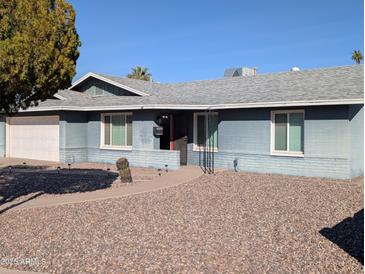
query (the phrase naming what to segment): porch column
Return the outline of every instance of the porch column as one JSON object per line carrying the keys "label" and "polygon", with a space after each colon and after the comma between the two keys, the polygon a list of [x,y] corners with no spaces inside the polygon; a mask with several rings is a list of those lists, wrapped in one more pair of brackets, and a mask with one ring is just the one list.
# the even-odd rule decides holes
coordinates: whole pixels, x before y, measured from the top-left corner
{"label": "porch column", "polygon": [[174,115],[170,114],[170,150],[174,150],[174,123],[173,116]]}

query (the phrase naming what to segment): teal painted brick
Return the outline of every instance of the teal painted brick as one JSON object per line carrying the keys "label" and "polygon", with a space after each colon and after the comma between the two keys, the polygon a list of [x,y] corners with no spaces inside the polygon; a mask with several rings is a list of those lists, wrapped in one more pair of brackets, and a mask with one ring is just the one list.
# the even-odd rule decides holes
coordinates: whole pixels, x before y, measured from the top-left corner
{"label": "teal painted brick", "polygon": [[153,135],[153,127],[158,125],[154,122],[158,114],[160,113],[152,111],[134,111],[133,114],[133,147],[140,149],[159,149],[159,138]]}
{"label": "teal painted brick", "polygon": [[165,165],[168,165],[168,168],[174,170],[180,167],[180,151],[158,150],[138,150],[134,149],[130,151],[114,150],[103,149],[93,148],[89,148],[88,151],[88,162],[111,163],[115,163],[118,158],[124,157],[128,159],[131,166],[140,167],[165,168]]}
{"label": "teal painted brick", "polygon": [[[351,139],[353,135],[350,130],[349,115],[349,106],[322,106],[320,107],[305,107],[304,151],[305,157],[288,157],[272,156],[270,152],[271,109],[247,109],[219,111],[218,142],[218,148],[219,152],[215,153],[215,165],[220,168],[233,169],[233,159],[238,158],[238,167],[239,171],[270,173],[279,173],[291,175],[347,179],[353,177],[351,170]],[[193,144],[193,129],[192,113],[190,113],[188,156],[188,163],[196,165],[199,161],[199,153],[192,151]],[[358,130],[363,130],[359,123],[353,126]]]}
{"label": "teal painted brick", "polygon": [[88,113],[84,112],[62,112],[60,115],[60,148],[68,149],[73,148],[82,148],[87,147],[88,141]]}
{"label": "teal painted brick", "polygon": [[349,158],[350,152],[350,125],[348,119],[348,106],[334,106],[330,107],[320,107],[306,108],[305,118],[304,139],[305,141],[304,146],[305,156],[312,157]]}
{"label": "teal painted brick", "polygon": [[[305,107],[305,157],[282,157],[270,155],[270,109],[247,109],[219,111],[218,141],[219,147],[219,152],[215,154],[215,163],[217,167],[233,169],[233,159],[238,158],[238,170],[249,172],[279,173],[291,175],[336,178],[350,178],[363,173],[363,107],[347,106]],[[156,118],[161,113],[157,111],[133,111],[133,151],[110,150],[100,149],[100,112],[60,112],[60,161],[65,162],[82,162],[86,161],[95,162],[115,163],[116,159],[120,157],[128,158],[132,166],[138,166],[162,168],[167,164],[171,170],[179,167],[179,151],[159,150],[159,139],[152,134]],[[193,112],[187,110],[186,114],[189,121],[188,132],[188,164],[198,164],[198,153],[192,151],[193,133]],[[0,154],[3,150],[5,135],[1,136],[2,124],[0,119]]]}
{"label": "teal painted brick", "polygon": [[87,154],[88,152],[87,148],[88,136],[88,113],[82,112],[61,112],[60,115],[60,162],[64,163],[85,162],[87,161]]}
{"label": "teal painted brick", "polygon": [[134,111],[132,116],[133,122],[133,151],[131,151],[100,149],[100,116],[100,112],[91,113],[89,117],[88,128],[88,161],[93,162],[103,162],[114,163],[118,158],[123,157],[128,158],[132,166],[151,167],[160,168],[167,164],[171,169],[175,169],[179,167],[179,151],[165,151],[159,150],[159,139],[153,136],[153,127],[156,126],[155,120],[159,112],[151,111]]}
{"label": "teal painted brick", "polygon": [[[248,153],[266,153],[270,148],[270,124],[270,110],[266,109],[250,109],[248,110],[235,110],[219,111],[218,140],[218,147],[223,150],[229,150],[233,151],[238,150]],[[189,129],[193,128],[192,119]]]}
{"label": "teal painted brick", "polygon": [[72,148],[64,149],[60,148],[60,162],[65,163],[88,162],[88,149],[86,148]]}
{"label": "teal painted brick", "polygon": [[[159,139],[153,135],[153,127],[156,126],[155,120],[157,115],[159,114],[158,112],[148,111],[132,111],[133,127],[133,148],[140,150],[144,150],[145,149],[150,150],[159,148]],[[100,144],[101,124],[100,120],[101,114],[100,112],[94,112],[89,114],[88,128],[87,131],[88,141],[87,143],[89,148],[100,148]]]}
{"label": "teal painted brick", "polygon": [[153,126],[156,126],[155,119],[159,112],[147,111],[137,111],[133,113],[133,150],[129,151],[125,150],[100,149],[101,120],[101,112],[92,112],[87,114],[67,113],[62,115],[63,126],[60,129],[64,140],[59,142],[65,145],[61,151],[61,160],[64,162],[81,162],[83,161],[105,163],[115,163],[118,158],[125,157],[130,161],[131,166],[143,167],[164,168],[165,165],[168,165],[170,169],[177,169],[180,165],[180,155],[178,151],[159,150],[159,139],[153,136]]}
{"label": "teal painted brick", "polygon": [[356,177],[360,176],[364,174],[364,153],[363,155],[364,147],[364,110],[363,105],[350,105],[349,116],[350,126],[351,138],[350,142],[351,146],[351,171],[352,177]]}
{"label": "teal painted brick", "polygon": [[[215,166],[218,168],[224,168],[230,170],[234,169],[233,163],[234,159],[238,159],[238,171],[261,173],[271,173],[293,175],[299,176],[320,177],[344,179],[347,179],[351,177],[350,168],[350,162],[348,159],[320,158],[307,157],[303,158],[295,157],[289,157],[241,153],[225,152],[217,152],[214,157]],[[191,164],[199,165],[199,152],[190,152],[188,161]]]}

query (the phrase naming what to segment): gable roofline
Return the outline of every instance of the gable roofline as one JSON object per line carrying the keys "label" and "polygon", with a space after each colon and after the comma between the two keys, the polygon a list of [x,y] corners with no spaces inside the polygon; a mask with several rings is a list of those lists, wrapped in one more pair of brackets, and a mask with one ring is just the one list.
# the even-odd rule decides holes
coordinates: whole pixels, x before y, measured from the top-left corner
{"label": "gable roofline", "polygon": [[148,96],[150,95],[146,93],[128,86],[122,84],[107,78],[98,74],[91,72],[89,72],[73,83],[68,89],[71,90],[86,80],[92,77],[110,84],[126,90],[140,96]]}

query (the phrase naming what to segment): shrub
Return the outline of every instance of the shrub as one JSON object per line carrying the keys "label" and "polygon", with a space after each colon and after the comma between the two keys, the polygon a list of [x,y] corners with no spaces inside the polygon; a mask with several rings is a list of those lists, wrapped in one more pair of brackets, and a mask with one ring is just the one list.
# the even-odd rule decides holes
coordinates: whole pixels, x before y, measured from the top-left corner
{"label": "shrub", "polygon": [[129,183],[132,182],[132,178],[129,166],[129,163],[127,159],[125,158],[119,158],[116,162],[116,166],[118,170],[121,182],[125,183]]}

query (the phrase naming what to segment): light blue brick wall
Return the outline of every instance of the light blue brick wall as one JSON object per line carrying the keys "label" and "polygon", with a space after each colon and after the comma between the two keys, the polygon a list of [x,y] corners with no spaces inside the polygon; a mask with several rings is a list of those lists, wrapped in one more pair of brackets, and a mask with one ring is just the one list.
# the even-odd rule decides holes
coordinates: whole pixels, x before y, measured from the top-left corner
{"label": "light blue brick wall", "polygon": [[357,177],[363,175],[364,171],[364,153],[363,155],[364,147],[364,110],[363,105],[352,105],[349,110],[349,114],[351,143],[350,149],[351,153],[351,173],[352,177]]}
{"label": "light blue brick wall", "polygon": [[133,147],[131,151],[125,150],[100,149],[101,131],[101,120],[100,122],[101,112],[93,112],[89,114],[87,132],[88,142],[87,140],[88,152],[88,156],[87,161],[92,162],[111,163],[115,163],[118,158],[125,157],[130,161],[131,166],[162,168],[166,165],[171,169],[177,169],[180,165],[180,155],[179,151],[159,150],[159,139],[153,136],[153,126],[156,125],[154,121],[159,112],[147,111],[134,111],[132,116],[133,122]]}
{"label": "light blue brick wall", "polygon": [[153,111],[134,111],[133,114],[133,147],[139,149],[159,149],[159,138],[153,135],[153,127],[158,125],[155,122],[156,117],[159,115],[159,112]]}
{"label": "light blue brick wall", "polygon": [[319,107],[306,108],[305,115],[305,127],[304,148],[306,157],[344,158],[348,159],[350,152],[350,125],[348,119],[348,106],[332,106],[330,107],[323,106]]}
{"label": "light blue brick wall", "polygon": [[5,134],[6,120],[4,116],[0,116],[0,158],[5,156]]}
{"label": "light blue brick wall", "polygon": [[[214,159],[216,169],[217,168],[222,168],[230,170],[234,170],[233,162],[234,158],[238,160],[237,170],[245,172],[264,173],[282,174],[313,177],[321,177],[343,179],[348,179],[351,175],[349,167],[350,163],[350,159],[338,158],[306,157],[292,157],[276,156],[257,154],[242,153],[235,151],[221,151],[215,154]],[[189,157],[189,164],[197,165],[199,162],[199,154],[196,152],[188,153]]]}
{"label": "light blue brick wall", "polygon": [[131,166],[140,167],[165,168],[165,165],[168,165],[168,168],[174,170],[178,169],[180,166],[180,155],[179,151],[160,150],[148,149],[139,150],[134,148],[130,151],[104,149],[96,148],[89,148],[88,153],[88,162],[109,163],[115,163],[117,159],[123,157],[127,158]]}
{"label": "light blue brick wall", "polygon": [[[215,163],[217,167],[233,169],[233,160],[238,158],[238,170],[249,172],[278,173],[303,176],[313,176],[335,178],[350,178],[363,174],[363,106],[322,106],[322,107],[305,107],[305,141],[304,145],[305,157],[287,157],[270,155],[270,109],[248,109],[219,111],[218,143],[219,152],[215,153]],[[156,117],[161,113],[159,111],[133,111],[133,151],[109,150],[100,148],[100,112],[60,112],[60,162],[97,162],[114,163],[118,157],[127,157],[132,166],[140,166],[162,168],[167,164],[171,170],[179,167],[179,151],[159,150],[159,138],[152,135]],[[189,120],[188,127],[188,164],[199,164],[199,153],[192,151],[193,141],[193,111],[185,112]],[[5,146],[5,123],[0,118],[0,156],[4,154]],[[29,113],[25,115],[33,115]]]}
{"label": "light blue brick wall", "polygon": [[88,145],[88,113],[84,112],[60,112],[60,161],[64,163],[85,162],[87,161]]}
{"label": "light blue brick wall", "polygon": [[[294,157],[274,156],[270,154],[271,109],[248,109],[219,111],[218,142],[218,151],[215,155],[215,167],[233,169],[233,160],[238,159],[238,170],[249,172],[274,173],[302,176],[310,176],[334,178],[351,178],[350,139],[350,124],[348,118],[348,106],[324,106],[320,107],[305,107],[304,157]],[[199,164],[199,153],[192,150],[193,146],[193,115],[189,113],[189,131],[188,164]]]}
{"label": "light blue brick wall", "polygon": [[251,109],[249,110],[233,110],[221,111],[219,112],[218,145],[220,151],[238,151],[245,153],[266,154],[270,149],[270,135],[268,130],[270,130],[270,111],[267,109]]}

